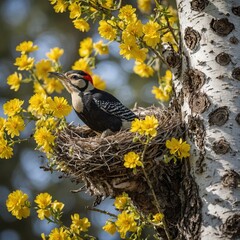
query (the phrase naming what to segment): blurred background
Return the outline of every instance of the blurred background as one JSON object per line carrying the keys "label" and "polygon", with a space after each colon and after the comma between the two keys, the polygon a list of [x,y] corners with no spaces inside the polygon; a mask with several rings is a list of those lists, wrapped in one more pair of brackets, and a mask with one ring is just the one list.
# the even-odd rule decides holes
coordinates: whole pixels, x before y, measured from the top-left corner
{"label": "blurred background", "polygon": [[[45,172],[39,167],[46,164],[46,159],[42,156],[40,152],[34,151],[35,144],[31,141],[14,146],[14,158],[7,160],[0,160],[1,169],[0,172],[0,240],[22,240],[39,239],[42,232],[48,234],[54,226],[38,219],[33,210],[31,213],[31,217],[20,221],[7,212],[5,203],[9,193],[19,188],[30,196],[31,202],[41,192],[48,192],[53,196],[53,200],[57,200],[65,203],[63,220],[66,225],[70,225],[70,215],[74,213],[80,213],[80,217],[88,217],[92,224],[89,232],[100,239],[119,239],[119,235],[111,236],[105,233],[101,229],[108,217],[105,215],[86,210],[85,206],[92,206],[94,199],[87,194],[83,193],[71,193],[70,190],[80,188],[75,183],[71,183],[69,179],[61,179],[57,173]],[[22,99],[27,102],[32,93],[32,88],[26,84],[21,86],[18,92],[11,91],[6,82],[8,75],[12,74],[16,69],[13,64],[18,54],[15,50],[16,46],[21,42],[30,40],[39,46],[39,50],[33,54],[37,62],[39,59],[45,58],[45,54],[53,47],[59,47],[64,49],[64,54],[61,58],[61,62],[65,71],[69,70],[74,62],[79,58],[78,54],[79,42],[88,36],[92,36],[94,41],[101,39],[96,31],[97,24],[87,33],[82,33],[75,29],[67,13],[60,14],[56,14],[53,9],[48,0],[0,0],[0,100],[0,117],[4,116],[2,106],[5,102],[14,97]],[[99,58],[94,72],[107,82],[107,90],[113,94],[129,107],[132,107],[136,101],[140,106],[148,106],[156,102],[151,92],[152,86],[157,84],[157,76],[150,79],[141,78],[132,73],[134,61],[128,61],[121,58],[118,53],[119,50],[117,44],[110,44],[110,54]],[[100,204],[98,208],[107,210],[114,213],[113,200],[107,199]],[[69,122],[74,121],[75,124],[82,124],[73,112],[66,118]],[[21,137],[30,137],[33,125],[29,124]],[[136,1],[122,1],[126,3],[132,3],[136,7]],[[68,94],[64,91],[62,94],[70,101]]]}

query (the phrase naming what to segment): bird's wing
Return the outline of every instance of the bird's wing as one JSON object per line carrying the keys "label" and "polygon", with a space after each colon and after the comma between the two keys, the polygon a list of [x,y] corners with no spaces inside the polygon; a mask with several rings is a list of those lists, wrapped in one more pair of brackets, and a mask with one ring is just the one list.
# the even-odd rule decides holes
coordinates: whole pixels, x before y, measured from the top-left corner
{"label": "bird's wing", "polygon": [[137,118],[135,114],[129,109],[123,105],[120,101],[114,99],[111,101],[102,100],[102,99],[93,98],[94,101],[97,106],[104,111],[109,114],[118,117],[127,121],[132,121],[136,118]]}

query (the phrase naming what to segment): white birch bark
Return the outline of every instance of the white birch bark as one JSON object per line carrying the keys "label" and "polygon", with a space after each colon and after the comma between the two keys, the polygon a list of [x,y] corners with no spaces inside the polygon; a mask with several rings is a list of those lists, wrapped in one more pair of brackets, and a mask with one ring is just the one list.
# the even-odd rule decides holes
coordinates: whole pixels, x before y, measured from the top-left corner
{"label": "white birch bark", "polygon": [[[202,201],[201,215],[202,219],[199,239],[205,240],[210,239],[240,239],[240,191],[239,186],[240,160],[240,49],[240,0],[223,0],[201,1],[177,0],[177,5],[180,22],[183,54],[182,58],[183,62],[180,80],[182,84],[182,113],[189,129],[189,139],[192,145],[192,155],[190,161],[191,172],[199,188],[199,195]],[[192,239],[189,234],[185,239]]]}

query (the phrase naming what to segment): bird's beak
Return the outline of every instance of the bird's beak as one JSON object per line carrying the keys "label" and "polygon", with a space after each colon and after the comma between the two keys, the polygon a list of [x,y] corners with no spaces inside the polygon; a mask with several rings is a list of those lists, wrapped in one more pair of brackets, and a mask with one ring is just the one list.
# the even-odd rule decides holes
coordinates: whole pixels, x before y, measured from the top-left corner
{"label": "bird's beak", "polygon": [[65,74],[57,72],[49,72],[49,76],[54,78],[54,77],[60,80],[68,92],[71,93],[72,91],[70,85],[70,81],[65,75]]}
{"label": "bird's beak", "polygon": [[69,81],[67,77],[62,73],[56,72],[49,72],[49,76],[52,77],[58,78],[60,80],[65,81]]}

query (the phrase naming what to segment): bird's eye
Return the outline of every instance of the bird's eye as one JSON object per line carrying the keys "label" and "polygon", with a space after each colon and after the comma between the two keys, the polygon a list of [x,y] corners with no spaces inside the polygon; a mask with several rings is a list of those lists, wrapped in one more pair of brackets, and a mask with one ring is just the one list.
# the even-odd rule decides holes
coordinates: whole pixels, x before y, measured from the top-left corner
{"label": "bird's eye", "polygon": [[77,80],[79,79],[78,75],[74,75],[73,74],[72,79]]}

